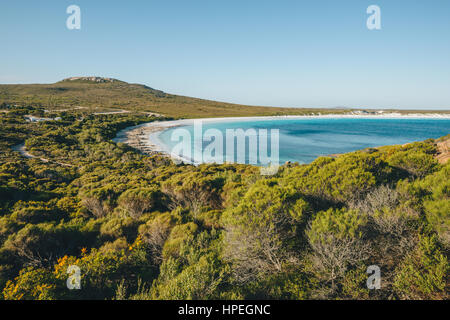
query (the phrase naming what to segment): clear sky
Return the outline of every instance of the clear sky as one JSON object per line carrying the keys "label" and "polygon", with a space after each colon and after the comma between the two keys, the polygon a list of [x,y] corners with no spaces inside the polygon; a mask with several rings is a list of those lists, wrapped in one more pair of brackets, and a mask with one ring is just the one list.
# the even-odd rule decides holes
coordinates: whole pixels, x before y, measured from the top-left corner
{"label": "clear sky", "polygon": [[[140,83],[171,93],[216,100],[255,105],[305,107],[388,107],[434,109],[450,109],[450,0],[310,0],[306,1],[270,0],[152,0],[132,1],[77,0],[7,1],[0,1],[0,83],[52,83],[71,76],[94,75],[117,78],[129,82]],[[381,8],[382,29],[371,31],[366,28],[367,7],[374,4]],[[81,9],[81,30],[66,29],[67,6],[77,4]]]}

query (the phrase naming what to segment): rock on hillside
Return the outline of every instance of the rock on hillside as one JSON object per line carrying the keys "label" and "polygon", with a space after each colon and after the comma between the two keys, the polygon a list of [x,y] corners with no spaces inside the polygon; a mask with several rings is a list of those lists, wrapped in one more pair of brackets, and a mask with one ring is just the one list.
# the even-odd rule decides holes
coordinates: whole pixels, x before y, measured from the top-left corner
{"label": "rock on hillside", "polygon": [[107,78],[103,77],[91,76],[93,77],[72,77],[62,80],[62,82],[75,81],[90,82],[101,83],[116,82],[120,82],[119,80],[111,78]]}
{"label": "rock on hillside", "polygon": [[450,136],[447,136],[447,137],[440,139],[441,140],[437,142],[438,152],[437,158],[440,163],[445,165],[450,158]]}

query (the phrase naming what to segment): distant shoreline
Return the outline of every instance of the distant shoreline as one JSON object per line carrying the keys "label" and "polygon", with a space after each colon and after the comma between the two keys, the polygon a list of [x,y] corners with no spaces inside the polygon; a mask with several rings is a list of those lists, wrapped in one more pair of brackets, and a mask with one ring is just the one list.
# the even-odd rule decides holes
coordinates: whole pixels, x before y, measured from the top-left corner
{"label": "distant shoreline", "polygon": [[[205,123],[236,122],[254,121],[298,119],[313,119],[334,118],[338,119],[342,118],[353,119],[415,119],[450,120],[450,114],[443,114],[437,113],[427,114],[413,113],[409,114],[391,113],[382,113],[376,114],[346,114],[304,115],[292,116],[294,115],[278,116],[261,116],[239,117],[206,118],[174,120],[166,121],[158,121],[150,122],[139,125],[126,128],[120,131],[112,141],[126,144],[140,151],[145,154],[163,154],[171,157],[170,151],[164,143],[159,138],[160,133],[170,128],[191,125],[196,121],[201,121]],[[178,159],[184,161],[187,159]]]}

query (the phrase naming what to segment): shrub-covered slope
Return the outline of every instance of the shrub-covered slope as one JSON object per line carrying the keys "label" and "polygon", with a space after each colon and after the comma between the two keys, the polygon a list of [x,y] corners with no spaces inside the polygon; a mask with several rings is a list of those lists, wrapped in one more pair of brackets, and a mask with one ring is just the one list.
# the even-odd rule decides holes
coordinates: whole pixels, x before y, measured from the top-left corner
{"label": "shrub-covered slope", "polygon": [[[85,115],[75,112],[57,113],[63,120],[34,123],[25,122],[23,115],[40,111],[34,108],[16,107],[0,115],[0,299],[248,299],[253,298],[288,299],[448,299],[450,228],[450,163],[441,164],[435,159],[439,150],[434,140],[355,152],[332,158],[322,157],[308,165],[289,164],[282,167],[276,176],[261,176],[257,168],[247,165],[177,165],[161,156],[143,156],[125,145],[112,143],[111,138],[122,128],[149,120],[148,116],[136,114],[104,115]],[[377,265],[381,271],[381,290],[367,290],[367,267]],[[81,280],[81,290],[67,289],[68,266],[79,266]],[[25,158],[10,148],[24,141],[27,152],[38,158]]]}

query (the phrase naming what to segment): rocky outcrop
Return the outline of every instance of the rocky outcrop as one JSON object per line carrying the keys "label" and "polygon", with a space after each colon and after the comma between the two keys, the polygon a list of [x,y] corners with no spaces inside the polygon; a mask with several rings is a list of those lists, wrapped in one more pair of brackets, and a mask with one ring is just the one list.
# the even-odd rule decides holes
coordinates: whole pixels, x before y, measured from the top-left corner
{"label": "rocky outcrop", "polygon": [[99,77],[94,76],[90,77],[73,77],[62,80],[63,82],[74,81],[86,81],[98,83],[107,83],[118,82],[119,80],[111,78]]}
{"label": "rocky outcrop", "polygon": [[445,139],[445,140],[437,142],[438,154],[436,157],[439,162],[439,163],[444,164],[448,163],[447,162],[450,158],[450,137],[449,137]]}

